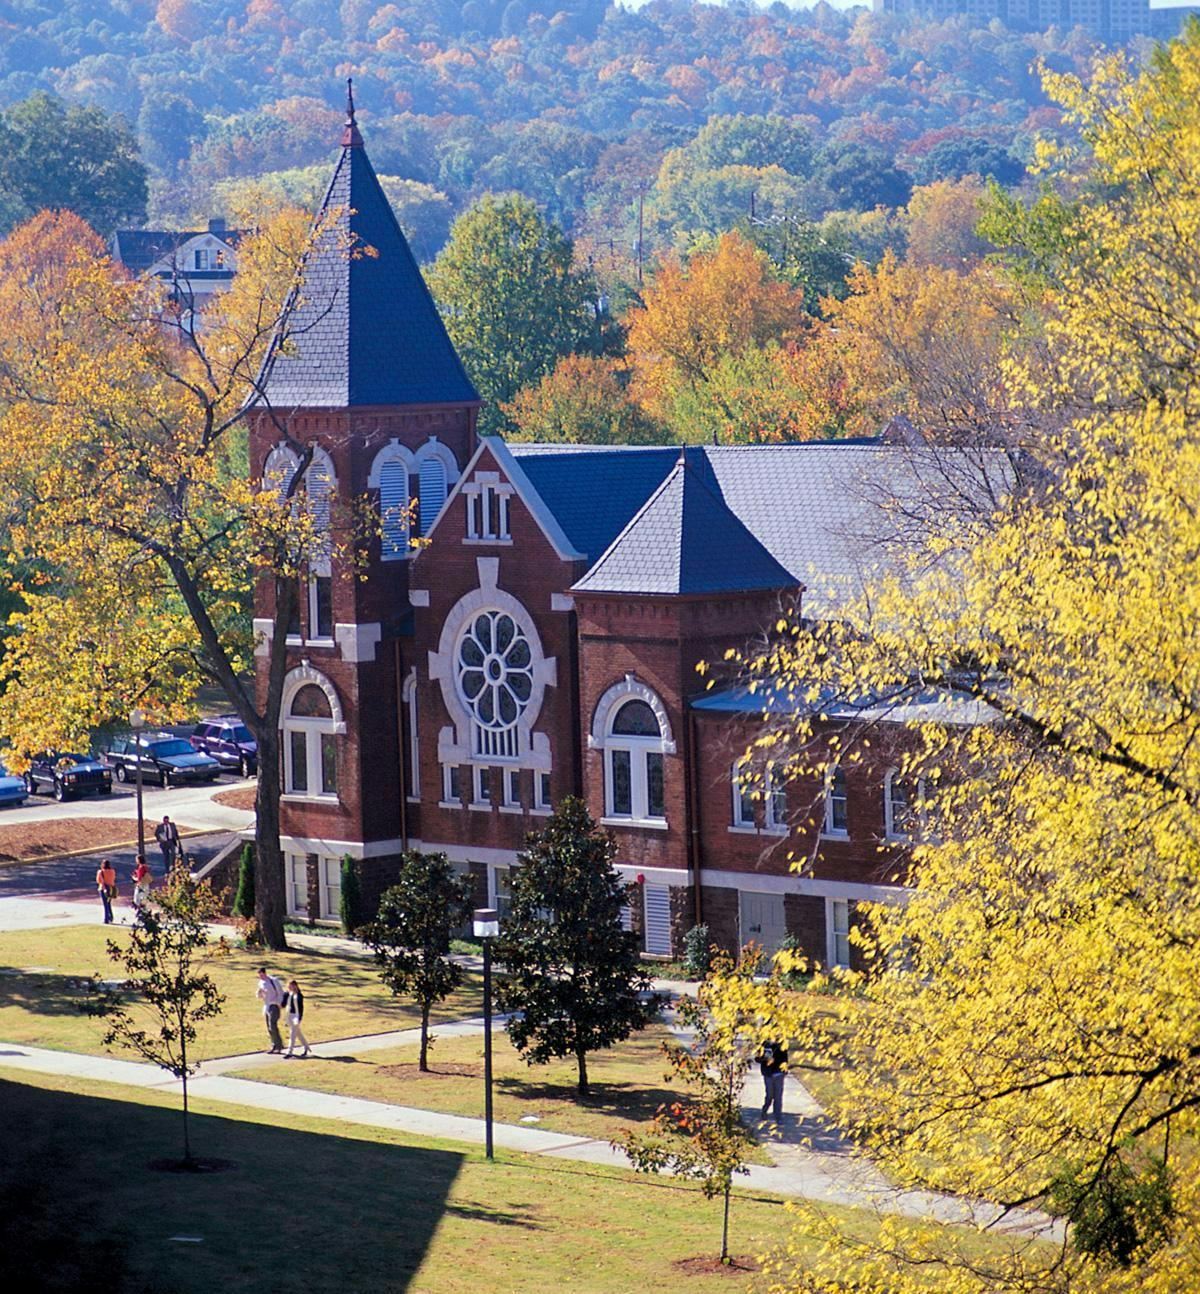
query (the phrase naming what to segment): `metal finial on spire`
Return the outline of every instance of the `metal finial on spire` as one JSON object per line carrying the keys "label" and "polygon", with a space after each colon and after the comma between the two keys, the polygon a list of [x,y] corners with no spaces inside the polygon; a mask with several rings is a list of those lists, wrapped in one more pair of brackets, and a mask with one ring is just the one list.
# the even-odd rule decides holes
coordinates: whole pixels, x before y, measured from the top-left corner
{"label": "metal finial on spire", "polygon": [[348,77],[347,82],[346,120],[341,143],[343,147],[360,147],[364,144],[356,122],[356,112],[354,103],[352,78]]}

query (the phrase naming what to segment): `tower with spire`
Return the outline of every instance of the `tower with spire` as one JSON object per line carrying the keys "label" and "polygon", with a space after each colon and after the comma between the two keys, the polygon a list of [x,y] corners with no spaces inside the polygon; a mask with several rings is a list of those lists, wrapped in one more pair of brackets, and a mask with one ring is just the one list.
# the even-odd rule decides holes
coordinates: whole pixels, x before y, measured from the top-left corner
{"label": "tower with spire", "polygon": [[[414,541],[427,531],[476,447],[476,421],[480,400],[457,355],[367,154],[348,80],[345,124],[332,177],[315,217],[308,254],[264,363],[254,401],[247,412],[252,472],[263,482],[285,476],[305,449],[312,453],[303,484],[315,514],[329,519],[329,558],[314,560],[300,591],[300,616],[288,638],[289,675],[283,705],[284,791],[280,834],[295,888],[305,876],[312,902],[332,878],[320,875],[319,859],[346,853],[362,859],[369,886],[370,859],[394,855],[404,835],[402,778],[404,638],[409,628],[408,568]],[[374,505],[384,532],[370,541],[365,569],[339,556],[356,508],[365,497]],[[255,623],[263,678],[274,611],[274,582],[269,576],[259,583]]]}

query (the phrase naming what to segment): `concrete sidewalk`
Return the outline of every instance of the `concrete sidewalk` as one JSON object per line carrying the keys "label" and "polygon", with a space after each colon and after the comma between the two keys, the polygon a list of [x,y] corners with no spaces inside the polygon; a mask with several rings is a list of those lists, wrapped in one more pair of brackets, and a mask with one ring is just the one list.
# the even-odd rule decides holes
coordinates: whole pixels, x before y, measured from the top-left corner
{"label": "concrete sidewalk", "polygon": [[[1032,1213],[1001,1220],[995,1207],[921,1192],[900,1191],[881,1182],[869,1165],[813,1150],[797,1156],[787,1166],[753,1167],[737,1184],[778,1195],[960,1225],[991,1226],[1024,1234],[1054,1235],[1054,1227]],[[486,1134],[483,1120],[232,1077],[207,1068],[189,1081],[190,1096],[262,1110],[378,1128],[412,1135],[482,1145]],[[152,1065],[106,1057],[97,1057],[0,1042],[0,1069],[119,1084],[178,1093],[181,1085]],[[604,1141],[499,1123],[494,1125],[495,1145],[510,1151],[629,1169],[627,1158]]]}

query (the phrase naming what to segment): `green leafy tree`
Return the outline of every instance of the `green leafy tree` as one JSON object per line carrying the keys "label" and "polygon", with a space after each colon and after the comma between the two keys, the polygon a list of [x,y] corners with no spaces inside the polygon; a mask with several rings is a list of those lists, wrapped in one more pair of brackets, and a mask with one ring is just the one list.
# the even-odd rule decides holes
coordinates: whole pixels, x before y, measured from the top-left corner
{"label": "green leafy tree", "polygon": [[626,1152],[637,1172],[670,1172],[699,1182],[706,1199],[723,1198],[721,1261],[727,1263],[731,1191],[734,1175],[747,1173],[749,1158],[756,1144],[753,1134],[741,1121],[741,1094],[749,1071],[765,1040],[760,995],[753,983],[761,963],[761,951],[750,946],[735,964],[726,953],[717,956],[695,998],[685,997],[679,1001],[679,1016],[690,1037],[686,1043],[671,1040],[663,1044],[669,1067],[667,1076],[685,1084],[689,1095],[660,1109],[650,1132],[626,1132],[613,1146]]}
{"label": "green leafy tree", "polygon": [[97,107],[65,106],[59,99],[41,90],[8,109],[0,120],[0,218],[4,219],[3,234],[42,209],[70,209],[104,235],[122,223],[140,224],[146,216],[147,174],[128,126],[119,116],[109,116]]}
{"label": "green leafy tree", "polygon": [[565,798],[542,832],[530,835],[513,872],[509,915],[502,927],[495,954],[507,972],[496,993],[502,1010],[513,1013],[506,1027],[513,1043],[529,1064],[544,1064],[557,1057],[576,1057],[579,1093],[588,1093],[587,1054],[619,1043],[647,1022],[652,1007],[642,1000],[651,983],[640,967],[636,936],[622,927],[621,910],[628,901],[627,888],[612,865],[617,846],[610,835],[598,831],[581,800]]}
{"label": "green leafy tree", "polygon": [[671,436],[667,428],[642,410],[631,397],[619,361],[607,356],[567,355],[534,386],[523,390],[503,409],[516,428],[507,439],[524,441],[591,444],[643,444],[666,443]]}
{"label": "green leafy tree", "polygon": [[421,1011],[420,1071],[428,1072],[429,1020],[431,1009],[462,984],[463,967],[449,957],[452,932],[465,921],[472,905],[470,877],[456,873],[444,855],[409,852],[403,858],[398,881],[383,894],[376,917],[359,931],[360,938],[373,949],[382,980],[395,995],[412,997]]}
{"label": "green leafy tree", "polygon": [[590,275],[572,268],[573,244],[556,226],[544,219],[533,202],[517,194],[487,195],[453,223],[449,240],[429,273],[429,284],[442,311],[448,331],[481,395],[491,404],[482,412],[481,429],[492,433],[504,425],[500,407],[552,369],[560,356],[591,348],[596,344],[595,288]]}
{"label": "green leafy tree", "polygon": [[103,989],[97,984],[89,1009],[108,1022],[102,1045],[126,1047],[174,1076],[182,1085],[184,1164],[193,1165],[189,1126],[188,1079],[199,1067],[194,1048],[200,1024],[221,1014],[225,999],[206,969],[209,962],[229,952],[224,939],[211,940],[208,925],[220,915],[220,901],[207,882],[194,883],[183,869],[175,869],[155,894],[155,906],[143,909],[125,947],[109,939],[106,950],[111,961],[122,967],[126,978],[119,987]]}
{"label": "green leafy tree", "polygon": [[234,916],[247,920],[255,916],[255,858],[253,845],[247,842],[241,851],[237,886],[232,911]]}

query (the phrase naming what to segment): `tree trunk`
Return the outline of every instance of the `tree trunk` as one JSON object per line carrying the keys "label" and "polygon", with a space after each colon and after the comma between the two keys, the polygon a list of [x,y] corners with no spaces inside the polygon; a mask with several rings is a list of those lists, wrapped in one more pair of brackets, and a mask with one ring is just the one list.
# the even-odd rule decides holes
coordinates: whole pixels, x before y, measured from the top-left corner
{"label": "tree trunk", "polygon": [[419,1072],[428,1072],[427,1054],[428,1050],[429,1003],[422,1003],[419,1063]]}
{"label": "tree trunk", "polygon": [[255,853],[255,914],[262,937],[268,948],[277,951],[286,950],[284,886],[284,861],[279,839],[280,829],[279,799],[281,790],[278,731],[264,729],[258,739],[258,765],[256,799]]}
{"label": "tree trunk", "polygon": [[186,1040],[185,1035],[180,1034],[180,1063],[182,1072],[181,1076],[183,1099],[184,1160],[185,1165],[191,1163],[188,1097],[188,1082]]}
{"label": "tree trunk", "polygon": [[578,1093],[581,1095],[588,1095],[590,1090],[587,1071],[586,1054],[586,1050],[578,1050],[576,1054],[578,1066]]}
{"label": "tree trunk", "polygon": [[730,1209],[731,1177],[726,1179],[724,1191],[723,1222],[720,1261],[725,1264],[729,1261],[728,1248],[729,1221]]}

